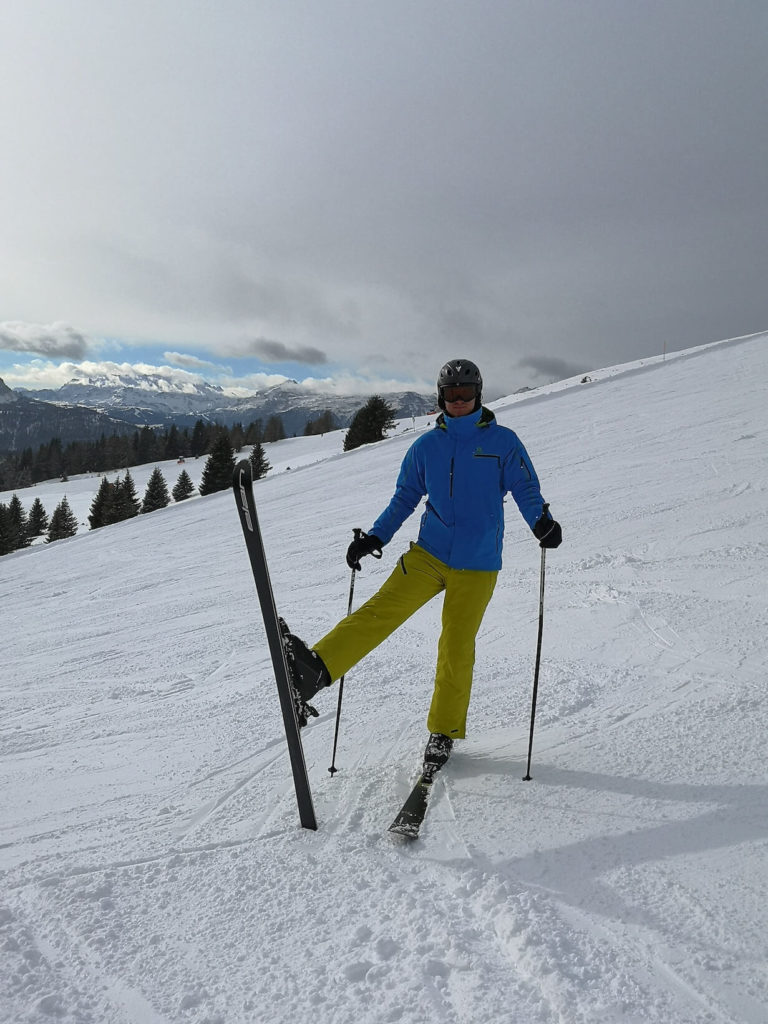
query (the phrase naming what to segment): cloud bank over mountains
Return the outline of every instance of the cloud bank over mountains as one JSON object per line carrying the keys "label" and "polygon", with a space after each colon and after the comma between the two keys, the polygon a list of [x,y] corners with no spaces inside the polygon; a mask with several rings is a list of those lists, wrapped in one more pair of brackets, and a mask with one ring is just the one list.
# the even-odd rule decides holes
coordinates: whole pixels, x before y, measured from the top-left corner
{"label": "cloud bank over mountains", "polygon": [[[449,357],[471,357],[502,393],[547,381],[553,365],[575,373],[760,330],[768,324],[764,267],[768,264],[768,122],[766,117],[768,6],[679,0],[666,5],[557,0],[544,4],[446,0],[261,4],[232,0],[224,17],[217,5],[141,0],[71,0],[66,4],[5,4],[2,17],[0,135],[11,142],[0,191],[0,272],[4,350],[49,359],[160,362],[165,351],[240,374],[281,372],[427,384]],[[10,380],[8,361],[0,358],[0,376]]]}
{"label": "cloud bank over mountains", "polygon": [[51,357],[78,359],[84,358],[92,348],[92,343],[87,336],[66,323],[58,322],[47,325],[32,324],[19,321],[8,321],[0,323],[0,350],[34,354]]}

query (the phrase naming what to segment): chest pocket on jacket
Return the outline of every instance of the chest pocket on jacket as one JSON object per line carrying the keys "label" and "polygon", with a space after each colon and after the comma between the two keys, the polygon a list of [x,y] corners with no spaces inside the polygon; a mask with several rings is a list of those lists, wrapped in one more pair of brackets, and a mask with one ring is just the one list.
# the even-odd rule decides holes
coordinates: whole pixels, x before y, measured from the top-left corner
{"label": "chest pocket on jacket", "polygon": [[501,486],[502,470],[502,461],[499,455],[487,453],[474,452],[471,464],[472,483],[482,488],[493,482]]}

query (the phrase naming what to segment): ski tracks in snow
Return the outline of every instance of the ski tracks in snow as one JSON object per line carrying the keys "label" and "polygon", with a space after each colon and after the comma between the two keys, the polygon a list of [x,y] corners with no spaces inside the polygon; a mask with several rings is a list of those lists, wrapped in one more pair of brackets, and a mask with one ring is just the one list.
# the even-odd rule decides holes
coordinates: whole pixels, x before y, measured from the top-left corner
{"label": "ski tracks in snow", "polygon": [[[160,1015],[142,992],[141,978],[129,983],[126,978],[105,969],[100,949],[94,949],[72,925],[71,916],[65,913],[46,914],[40,919],[41,902],[31,889],[22,893],[16,911],[0,905],[0,940],[3,950],[4,987],[10,1004],[4,1020],[20,1020],[9,1007],[26,1005],[27,1009],[24,1020],[55,1020],[70,1024],[169,1024],[169,1018]],[[102,907],[109,901],[104,889],[92,889],[87,898],[99,901]],[[0,1010],[4,1001],[0,996]]]}

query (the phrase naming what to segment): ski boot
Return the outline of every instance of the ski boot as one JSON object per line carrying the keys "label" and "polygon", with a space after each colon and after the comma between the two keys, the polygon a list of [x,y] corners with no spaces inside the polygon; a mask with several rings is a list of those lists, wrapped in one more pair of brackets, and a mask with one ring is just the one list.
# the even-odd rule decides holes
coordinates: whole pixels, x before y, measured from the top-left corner
{"label": "ski boot", "polygon": [[431,733],[424,754],[423,775],[431,777],[444,766],[450,756],[454,741],[449,736],[439,733]]}
{"label": "ski boot", "polygon": [[308,701],[321,689],[332,684],[327,668],[317,654],[308,648],[300,638],[290,632],[284,620],[280,619],[280,625],[291,681],[297,717],[300,727],[307,725],[309,717],[318,717],[319,713]]}

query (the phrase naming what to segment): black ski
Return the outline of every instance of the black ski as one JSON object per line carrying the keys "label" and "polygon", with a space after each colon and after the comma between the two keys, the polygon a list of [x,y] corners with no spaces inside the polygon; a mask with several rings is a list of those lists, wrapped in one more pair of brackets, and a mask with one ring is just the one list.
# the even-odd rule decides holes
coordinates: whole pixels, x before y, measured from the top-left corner
{"label": "black ski", "polygon": [[238,462],[233,475],[233,489],[260,604],[277,686],[292,769],[301,826],[316,831],[317,825],[300,734],[299,717],[304,709],[296,707],[296,697],[290,678],[283,638],[284,623],[278,617],[253,495],[251,463],[246,459]]}
{"label": "black ski", "polygon": [[429,798],[437,769],[435,766],[425,764],[422,773],[417,780],[405,802],[389,828],[390,832],[409,839],[417,838],[427,810]]}

